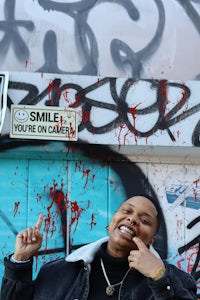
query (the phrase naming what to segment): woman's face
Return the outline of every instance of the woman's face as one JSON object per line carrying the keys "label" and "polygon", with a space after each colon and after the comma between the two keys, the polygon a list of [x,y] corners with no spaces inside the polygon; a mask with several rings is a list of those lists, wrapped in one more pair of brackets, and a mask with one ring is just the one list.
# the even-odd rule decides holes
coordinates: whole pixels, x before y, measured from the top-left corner
{"label": "woman's face", "polygon": [[109,254],[116,257],[127,257],[132,249],[137,249],[137,247],[133,241],[133,237],[135,236],[141,239],[147,246],[153,243],[156,237],[157,225],[157,211],[155,206],[149,199],[142,196],[135,196],[125,201],[123,204],[122,204],[114,215],[112,219],[108,228],[109,232],[108,251]]}

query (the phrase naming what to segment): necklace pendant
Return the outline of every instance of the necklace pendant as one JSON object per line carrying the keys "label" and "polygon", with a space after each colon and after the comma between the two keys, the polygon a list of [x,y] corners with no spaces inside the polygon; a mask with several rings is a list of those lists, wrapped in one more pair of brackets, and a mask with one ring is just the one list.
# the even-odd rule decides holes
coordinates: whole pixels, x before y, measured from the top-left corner
{"label": "necklace pendant", "polygon": [[111,285],[109,286],[107,286],[106,290],[106,294],[109,296],[113,296],[115,292],[115,288]]}

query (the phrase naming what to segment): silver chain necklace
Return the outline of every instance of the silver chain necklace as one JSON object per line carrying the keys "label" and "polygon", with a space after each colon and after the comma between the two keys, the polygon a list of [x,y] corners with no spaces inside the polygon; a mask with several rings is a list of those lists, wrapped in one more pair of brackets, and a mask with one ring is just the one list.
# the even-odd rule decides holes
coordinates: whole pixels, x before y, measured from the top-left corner
{"label": "silver chain necklace", "polygon": [[111,285],[111,284],[106,273],[105,268],[103,262],[103,261],[100,257],[100,261],[103,273],[105,278],[108,285],[106,288],[106,294],[109,296],[113,296],[115,292],[115,287],[120,286],[122,283],[124,278],[122,279],[123,280],[115,284]]}

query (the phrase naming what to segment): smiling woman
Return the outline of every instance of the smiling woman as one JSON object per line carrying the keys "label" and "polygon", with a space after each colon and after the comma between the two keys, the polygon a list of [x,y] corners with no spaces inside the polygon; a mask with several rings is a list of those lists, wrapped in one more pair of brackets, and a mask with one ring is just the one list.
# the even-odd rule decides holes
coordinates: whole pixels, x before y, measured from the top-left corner
{"label": "smiling woman", "polygon": [[144,196],[136,196],[129,199],[123,203],[113,217],[111,222],[108,228],[109,232],[108,253],[113,256],[118,257],[127,257],[132,249],[138,250],[137,245],[133,242],[133,238],[137,237],[143,241],[148,248],[153,243],[156,238],[156,234],[158,229],[158,212],[151,200]]}
{"label": "smiling woman", "polygon": [[42,225],[43,217],[40,213],[36,226],[24,230],[17,235],[15,249],[15,253],[9,257],[5,259],[5,275],[3,281],[1,294],[4,300],[18,300],[22,295],[28,300],[46,298],[61,300],[82,299],[93,300],[108,299],[111,295],[113,300],[138,299],[188,299],[192,300],[197,299],[196,294],[196,284],[194,278],[190,275],[169,264],[165,264],[161,258],[152,251],[151,246],[156,238],[158,227],[159,211],[152,201],[146,196],[132,196],[122,204],[114,215],[108,227],[109,234],[109,238],[104,238],[80,248],[63,259],[58,260],[48,263],[42,267],[35,281],[31,280],[32,257],[42,245],[42,234],[39,232]]}

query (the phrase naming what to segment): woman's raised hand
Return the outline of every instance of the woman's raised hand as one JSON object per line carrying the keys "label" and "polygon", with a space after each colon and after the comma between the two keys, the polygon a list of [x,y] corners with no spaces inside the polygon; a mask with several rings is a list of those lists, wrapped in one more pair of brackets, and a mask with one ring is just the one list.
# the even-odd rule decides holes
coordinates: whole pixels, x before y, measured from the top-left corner
{"label": "woman's raised hand", "polygon": [[30,259],[33,255],[37,253],[37,252],[40,248],[42,244],[42,239],[43,235],[40,233],[40,229],[42,225],[43,219],[43,215],[44,214],[40,213],[36,225],[32,227],[26,229],[18,233],[17,237],[16,235],[15,251],[14,255],[14,259],[22,261]]}

